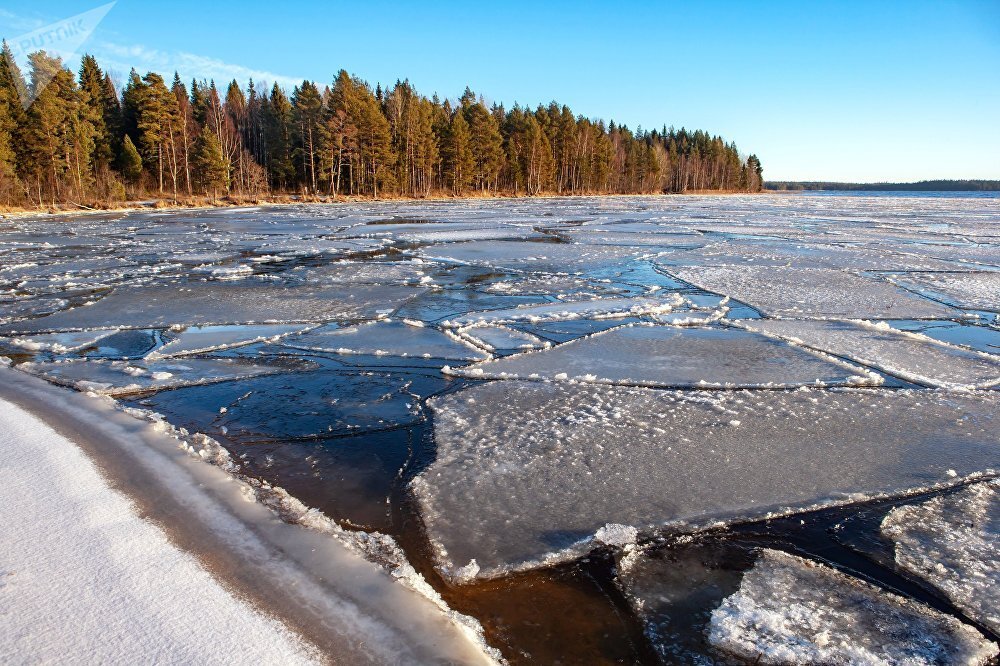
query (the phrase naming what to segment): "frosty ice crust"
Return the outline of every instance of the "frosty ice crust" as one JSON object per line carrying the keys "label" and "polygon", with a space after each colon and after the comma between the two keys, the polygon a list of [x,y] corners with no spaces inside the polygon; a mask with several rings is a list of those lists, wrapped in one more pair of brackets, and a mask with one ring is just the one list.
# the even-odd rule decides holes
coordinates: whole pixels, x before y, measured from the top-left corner
{"label": "frosty ice crust", "polygon": [[877,386],[883,378],[860,367],[738,329],[686,328],[655,325],[629,325],[605,331],[564,343],[543,352],[525,353],[448,370],[449,374],[480,379],[568,380],[580,382],[662,387],[781,388],[805,386],[856,385]]}
{"label": "frosty ice crust", "polygon": [[329,327],[284,340],[286,345],[297,348],[346,354],[362,354],[408,356],[457,360],[475,360],[488,358],[489,354],[457,336],[450,335],[433,328],[426,327],[420,322],[405,320],[383,320],[346,328]]}
{"label": "frosty ice crust", "polygon": [[895,557],[898,565],[939,590],[970,617],[996,633],[1000,633],[1000,608],[996,605],[1000,595],[1000,480],[974,484],[954,493],[937,497],[922,503],[898,507],[888,514],[882,524],[882,534],[895,542]]}
{"label": "frosty ice crust", "polygon": [[959,389],[987,388],[1000,384],[1000,356],[973,351],[934,340],[924,335],[896,330],[884,322],[850,321],[748,320],[734,323],[748,330],[754,331],[850,359],[912,382],[932,387]]}
{"label": "frosty ice crust", "polygon": [[952,318],[962,314],[959,310],[921,297],[885,281],[841,270],[743,265],[733,266],[689,267],[671,269],[672,273],[686,281],[708,291],[724,294],[753,307],[770,316],[789,318],[868,318],[891,319]]}
{"label": "frosty ice crust", "polygon": [[712,613],[708,641],[717,648],[755,663],[772,664],[906,664],[930,666],[936,664],[983,664],[998,654],[998,647],[973,628],[916,602],[886,592],[830,568],[780,551],[763,549],[753,568],[744,575],[739,592],[729,597]]}
{"label": "frosty ice crust", "polygon": [[504,381],[482,384],[432,400],[437,459],[413,482],[442,573],[457,582],[569,559],[592,549],[594,532],[611,522],[644,529],[684,528],[852,502],[868,497],[899,494],[956,482],[996,466],[1000,394],[994,391],[960,392],[873,389],[691,392],[575,384]]}

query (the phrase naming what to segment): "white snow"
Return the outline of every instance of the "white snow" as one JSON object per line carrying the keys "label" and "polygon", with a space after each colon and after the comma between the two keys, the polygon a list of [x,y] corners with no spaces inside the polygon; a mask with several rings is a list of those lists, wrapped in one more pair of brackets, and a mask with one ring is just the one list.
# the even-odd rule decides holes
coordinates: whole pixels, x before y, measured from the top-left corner
{"label": "white snow", "polygon": [[316,649],[272,617],[266,615],[227,589],[195,558],[173,544],[161,528],[143,518],[133,503],[104,479],[95,465],[71,442],[16,405],[4,402],[0,411],[0,521],[7,527],[0,531],[0,627],[3,660],[12,663],[214,663],[249,662],[294,664],[321,663]]}
{"label": "white snow", "polygon": [[[135,544],[115,524],[90,520],[89,504],[81,505],[84,515],[67,510],[63,499],[88,503],[90,492],[79,493],[72,487],[72,475],[87,472],[79,462],[94,454],[119,487],[129,490],[142,511],[170,529],[171,538],[213,563],[213,573],[248,596],[294,620],[326,654],[351,663],[495,663],[496,653],[485,645],[477,622],[451,610],[409,563],[392,538],[382,534],[347,531],[319,511],[307,507],[280,488],[243,476],[224,448],[210,438],[173,427],[152,412],[119,406],[108,397],[94,397],[60,389],[18,372],[2,370],[0,424],[8,413],[9,397],[43,411],[85,445],[88,457],[71,447],[78,459],[67,458],[71,478],[56,477],[46,486],[50,460],[69,456],[46,426],[30,416],[26,428],[0,437],[1,458],[15,457],[28,472],[12,471],[25,484],[0,484],[0,516],[9,525],[6,509],[20,505],[6,501],[8,487],[16,501],[33,503],[43,514],[93,529],[107,529],[103,539],[114,554],[114,564],[132,570],[129,560],[142,553],[145,541]],[[194,628],[182,638],[189,641],[203,623],[207,634],[213,626],[210,612],[197,612],[200,582],[169,608],[158,608],[160,589],[156,586],[144,605],[159,613],[189,612]],[[58,639],[64,625],[79,622],[79,633],[90,645],[104,640],[107,630],[100,612],[73,616],[38,638],[56,652],[64,647]],[[229,634],[235,643],[220,640],[217,659],[208,658],[208,663],[242,662],[256,638],[239,631]],[[26,550],[18,530],[0,535],[0,571],[19,573],[17,554]],[[122,591],[112,599],[82,591],[79,596],[84,608],[97,610],[121,600]],[[113,585],[119,575],[105,560],[95,561],[101,580]],[[145,583],[159,581],[154,567],[138,560]],[[171,601],[175,576],[168,570],[162,598]],[[69,538],[52,553],[75,552],[78,543]],[[280,648],[268,633],[260,631],[265,647]],[[227,631],[243,625],[237,622],[218,625]],[[23,458],[19,452],[24,438],[28,438]],[[280,656],[263,663],[285,663]],[[6,480],[6,467],[0,465],[0,476]],[[182,662],[200,662],[194,658],[178,658]],[[29,595],[17,603],[32,604]],[[0,625],[9,619],[0,611]],[[130,650],[128,643],[115,649]]]}
{"label": "white snow", "polygon": [[998,648],[972,627],[915,602],[881,590],[826,566],[775,550],[763,549],[752,569],[744,575],[739,592],[727,598],[712,615],[708,638],[713,646],[754,663],[771,664],[827,664],[890,665],[983,664],[998,654]]}
{"label": "white snow", "polygon": [[956,493],[939,496],[922,503],[897,507],[882,522],[882,534],[895,542],[895,557],[898,565],[933,585],[972,618],[995,632],[1000,633],[1000,491],[1000,480],[969,485]]}

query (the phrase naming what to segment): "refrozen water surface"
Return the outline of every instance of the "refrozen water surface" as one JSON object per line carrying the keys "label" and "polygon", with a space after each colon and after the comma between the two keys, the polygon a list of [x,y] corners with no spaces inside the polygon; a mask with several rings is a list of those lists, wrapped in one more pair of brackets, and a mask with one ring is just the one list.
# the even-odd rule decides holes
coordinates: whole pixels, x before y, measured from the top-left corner
{"label": "refrozen water surface", "polygon": [[[728,535],[772,514],[796,513],[834,504],[863,513],[857,503],[927,491],[886,518],[883,548],[895,554],[869,565],[868,576],[897,588],[902,574],[937,606],[996,638],[995,487],[981,483],[1000,466],[997,385],[1000,350],[1000,198],[993,195],[790,195],[625,197],[351,203],[200,210],[116,212],[0,219],[0,360],[60,384],[107,395],[225,448],[238,472],[267,487],[280,486],[342,526],[397,544],[454,609],[480,619],[487,637],[513,664],[741,660],[706,646],[704,631],[710,612],[735,591],[752,562],[724,544]],[[655,557],[630,558],[651,540],[685,538],[694,531],[719,557],[710,571],[674,557],[670,576]],[[795,536],[798,551],[815,561],[830,552],[832,535]],[[823,576],[824,589],[853,594],[854,582]],[[634,564],[632,579],[610,573],[622,555]],[[953,495],[944,489],[968,479],[981,482]],[[818,600],[803,600],[808,613],[823,617]],[[675,619],[650,623],[652,608]],[[702,625],[679,621],[689,607]],[[676,601],[657,606],[656,589]]]}

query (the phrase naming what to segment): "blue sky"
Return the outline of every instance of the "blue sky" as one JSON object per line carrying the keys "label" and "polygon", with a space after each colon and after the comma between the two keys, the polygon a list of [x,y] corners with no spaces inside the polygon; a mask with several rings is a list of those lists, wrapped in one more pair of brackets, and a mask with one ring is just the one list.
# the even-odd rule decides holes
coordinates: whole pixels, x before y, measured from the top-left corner
{"label": "blue sky", "polygon": [[[265,2],[246,0],[232,5],[188,0],[161,3],[119,0],[83,46],[123,80],[129,68],[227,80],[253,78],[290,85],[305,78],[328,83],[340,67],[373,82],[391,83],[406,76],[421,92],[455,98],[468,85],[491,101],[534,105],[555,99],[583,115],[615,120],[631,127],[687,126],[717,133],[761,157],[767,179],[876,181],[936,178],[1000,178],[1000,0],[976,2],[578,2]],[[10,38],[96,7],[104,1],[6,0],[0,10],[0,34]]]}

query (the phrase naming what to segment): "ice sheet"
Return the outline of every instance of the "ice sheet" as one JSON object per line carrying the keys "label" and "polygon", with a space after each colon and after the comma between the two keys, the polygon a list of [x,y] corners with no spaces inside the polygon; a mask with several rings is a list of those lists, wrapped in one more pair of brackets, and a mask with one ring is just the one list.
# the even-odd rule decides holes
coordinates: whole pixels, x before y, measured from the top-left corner
{"label": "ice sheet", "polygon": [[260,341],[274,341],[293,333],[305,330],[305,326],[290,324],[274,324],[270,325],[187,327],[180,331],[171,331],[171,335],[176,335],[175,339],[150,353],[149,358],[181,355],[230,348]]}
{"label": "ice sheet", "polygon": [[879,385],[882,379],[860,368],[755,334],[731,329],[689,328],[655,325],[630,325],[602,332],[562,344],[543,352],[529,352],[448,370],[452,374],[475,378],[552,380],[668,387],[776,388],[809,385]]}
{"label": "ice sheet", "polygon": [[472,325],[523,322],[562,321],[583,318],[604,319],[667,313],[684,304],[684,299],[678,294],[664,294],[656,297],[610,298],[534,305],[483,312],[475,312],[448,320],[445,325],[456,327]]}
{"label": "ice sheet", "polygon": [[882,524],[882,534],[895,542],[896,564],[933,585],[972,618],[1000,635],[1000,492],[1000,480],[971,485],[955,493],[940,496],[922,503],[898,507],[888,514]]}
{"label": "ice sheet", "polygon": [[532,334],[505,326],[499,325],[484,325],[482,326],[471,326],[458,329],[455,333],[489,351],[500,349],[539,349],[549,347],[551,343],[544,341]]}
{"label": "ice sheet", "polygon": [[898,494],[954,481],[996,466],[1000,393],[869,389],[830,390],[690,392],[558,383],[503,381],[482,384],[431,400],[437,457],[413,482],[441,571],[456,580],[460,569],[475,559],[482,577],[570,557],[590,549],[592,534],[609,522],[649,529],[659,526],[687,529],[720,520],[763,516],[775,512],[842,503],[877,494]]}
{"label": "ice sheet", "polygon": [[735,323],[747,329],[848,358],[912,382],[941,388],[985,388],[1000,384],[1000,356],[971,351],[941,342],[919,334],[900,331],[892,328],[884,322],[844,321],[745,320]]}
{"label": "ice sheet", "polygon": [[706,290],[726,295],[751,306],[769,315],[790,318],[946,318],[960,316],[960,311],[913,294],[888,283],[844,271],[828,269],[808,269],[744,265],[744,266],[672,268],[671,272],[686,281]]}
{"label": "ice sheet", "polygon": [[454,336],[416,322],[385,320],[362,324],[355,327],[343,328],[326,327],[284,340],[286,345],[297,348],[348,354],[366,354],[463,360],[474,360],[488,358],[489,354]]}
{"label": "ice sheet", "polygon": [[117,332],[117,329],[109,329],[63,333],[45,334],[6,339],[0,338],[0,342],[28,350],[39,351],[49,351],[60,353],[77,350],[92,345],[102,339]]}
{"label": "ice sheet", "polygon": [[236,359],[187,358],[189,359],[134,361],[80,360],[34,363],[22,363],[18,368],[58,383],[74,387],[81,390],[110,395],[118,395],[224,381],[289,371],[308,367],[308,363],[285,363],[266,366]]}
{"label": "ice sheet", "polygon": [[[1000,312],[1000,272],[960,272],[940,273],[910,273],[893,277],[893,281],[922,293],[926,293],[960,307]],[[996,262],[1000,264],[1000,245],[996,249]]]}
{"label": "ice sheet", "polygon": [[771,664],[830,664],[887,665],[982,664],[998,654],[998,648],[973,628],[916,602],[886,592],[825,566],[779,551],[764,549],[752,569],[745,575],[739,592],[727,598],[712,616],[709,639],[714,646],[754,663]]}
{"label": "ice sheet", "polygon": [[373,318],[379,314],[391,312],[393,308],[421,292],[409,287],[354,285],[347,287],[286,287],[258,281],[238,282],[173,284],[119,289],[89,306],[75,308],[30,321],[6,325],[1,329],[10,332],[31,332],[66,330],[112,326],[143,328],[164,327],[175,325],[215,325],[244,323],[307,322],[337,319],[354,319]]}

